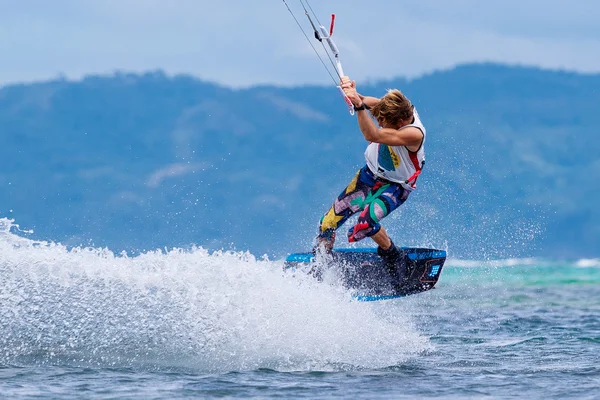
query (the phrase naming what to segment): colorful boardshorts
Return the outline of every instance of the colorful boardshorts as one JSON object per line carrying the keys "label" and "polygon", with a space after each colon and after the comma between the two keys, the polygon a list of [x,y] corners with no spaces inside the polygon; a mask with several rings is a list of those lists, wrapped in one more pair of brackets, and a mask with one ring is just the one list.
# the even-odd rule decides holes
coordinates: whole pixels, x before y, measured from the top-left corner
{"label": "colorful boardshorts", "polygon": [[406,201],[410,192],[397,183],[376,178],[366,165],[359,171],[350,183],[338,197],[325,215],[321,218],[318,237],[330,239],[334,238],[336,230],[348,220],[351,216],[360,211],[357,223],[348,232],[348,242],[355,242],[376,234],[381,228],[379,222]]}

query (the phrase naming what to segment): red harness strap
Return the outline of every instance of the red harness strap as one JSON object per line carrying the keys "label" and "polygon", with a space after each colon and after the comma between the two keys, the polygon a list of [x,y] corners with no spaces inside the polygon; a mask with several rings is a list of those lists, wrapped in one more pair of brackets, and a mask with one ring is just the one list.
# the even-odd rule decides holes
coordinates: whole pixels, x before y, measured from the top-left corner
{"label": "red harness strap", "polygon": [[417,156],[417,152],[414,152],[408,151],[409,156],[415,168],[415,172],[409,179],[405,181],[406,184],[410,184],[411,187],[414,188],[416,187],[416,181],[422,170],[422,166],[419,163],[418,157]]}

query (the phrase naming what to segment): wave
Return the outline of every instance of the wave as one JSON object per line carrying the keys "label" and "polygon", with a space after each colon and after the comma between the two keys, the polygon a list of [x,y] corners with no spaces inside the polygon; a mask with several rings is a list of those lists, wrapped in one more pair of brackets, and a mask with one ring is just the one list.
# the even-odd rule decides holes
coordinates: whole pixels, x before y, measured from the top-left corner
{"label": "wave", "polygon": [[586,268],[600,268],[600,259],[596,258],[592,259],[585,258],[583,259],[578,260],[573,264],[577,267]]}
{"label": "wave", "polygon": [[508,267],[525,267],[529,266],[534,267],[550,267],[565,266],[565,265],[582,268],[600,268],[600,259],[587,259],[587,258],[576,260],[551,260],[539,258],[513,258],[493,260],[476,260],[454,259],[451,258],[446,261],[445,265],[448,267],[473,268],[478,268],[485,267],[489,268]]}
{"label": "wave", "polygon": [[494,260],[475,260],[455,259],[449,258],[444,265],[449,266],[467,268],[492,267],[502,267],[523,266],[527,266],[540,265],[540,263],[545,263],[546,261],[534,258],[514,258]]}
{"label": "wave", "polygon": [[352,368],[378,368],[397,365],[432,347],[427,338],[418,332],[409,314],[393,302],[375,304],[356,302],[337,285],[283,272],[282,262],[256,257],[247,252],[209,252],[204,248],[157,250],[131,257],[124,253],[116,254],[105,248],[82,247],[68,248],[59,243],[31,240],[17,234],[18,228],[12,220],[0,219],[0,365],[62,363],[81,366],[139,366],[151,368],[185,367],[205,371],[225,371],[270,368],[280,370],[329,370],[344,366]]}

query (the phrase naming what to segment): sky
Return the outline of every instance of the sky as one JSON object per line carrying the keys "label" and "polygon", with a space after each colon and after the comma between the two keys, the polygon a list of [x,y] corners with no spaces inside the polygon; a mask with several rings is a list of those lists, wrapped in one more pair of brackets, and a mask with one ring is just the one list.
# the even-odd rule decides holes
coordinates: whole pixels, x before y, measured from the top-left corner
{"label": "sky", "polygon": [[[260,84],[295,86],[309,84],[334,84],[282,0],[0,0],[0,85],[46,80],[61,77],[77,80],[87,75],[162,70],[169,74],[186,74],[231,87],[245,87]],[[412,78],[465,63],[478,62],[497,62],[512,65],[523,65],[588,73],[600,73],[600,0],[504,0],[500,2],[481,0],[310,0],[310,4],[323,25],[328,25],[331,13],[337,14],[333,38],[339,48],[345,74],[358,81],[371,81],[403,77]],[[306,32],[312,32],[298,0],[285,0]],[[312,40],[318,50],[321,44]]]}

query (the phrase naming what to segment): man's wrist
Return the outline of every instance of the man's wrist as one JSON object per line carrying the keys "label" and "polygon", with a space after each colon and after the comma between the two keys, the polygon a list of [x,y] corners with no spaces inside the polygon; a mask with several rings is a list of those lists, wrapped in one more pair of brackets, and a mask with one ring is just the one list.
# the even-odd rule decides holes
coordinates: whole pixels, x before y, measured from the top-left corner
{"label": "man's wrist", "polygon": [[355,111],[366,110],[370,110],[371,106],[370,108],[364,101],[362,102],[361,102],[360,106],[358,106],[354,105],[354,109]]}

